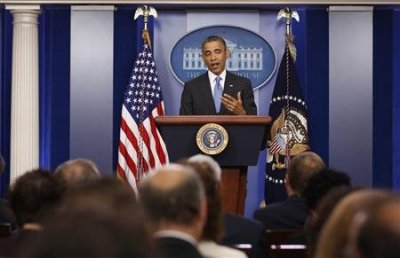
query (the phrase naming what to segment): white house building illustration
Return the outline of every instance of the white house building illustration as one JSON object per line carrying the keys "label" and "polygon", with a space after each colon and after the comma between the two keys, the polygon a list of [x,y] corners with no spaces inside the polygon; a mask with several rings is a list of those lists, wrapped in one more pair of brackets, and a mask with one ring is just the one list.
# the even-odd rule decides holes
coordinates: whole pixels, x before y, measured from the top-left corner
{"label": "white house building illustration", "polygon": [[[256,47],[244,47],[230,41],[226,40],[227,46],[230,52],[230,57],[227,61],[226,65],[228,70],[232,71],[257,70],[262,70],[263,68],[262,64],[263,56],[263,49]],[[207,69],[207,68],[202,60],[201,54],[202,56],[201,48],[196,48],[185,47],[183,50],[183,70],[203,70]]]}

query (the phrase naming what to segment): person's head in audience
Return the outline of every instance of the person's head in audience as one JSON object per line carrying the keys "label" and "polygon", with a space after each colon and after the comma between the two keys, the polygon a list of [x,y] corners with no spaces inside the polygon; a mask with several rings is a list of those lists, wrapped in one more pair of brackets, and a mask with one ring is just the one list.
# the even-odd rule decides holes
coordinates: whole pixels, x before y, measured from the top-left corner
{"label": "person's head in audience", "polygon": [[336,206],[326,221],[320,233],[320,237],[318,241],[316,250],[315,257],[334,258],[346,257],[348,241],[350,241],[349,236],[349,230],[353,223],[356,214],[360,212],[369,213],[380,203],[390,196],[390,194],[386,192],[377,190],[368,189],[366,190],[358,190],[351,193],[342,199]]}
{"label": "person's head in audience", "polygon": [[207,199],[207,220],[203,232],[201,239],[204,240],[210,240],[216,242],[220,242],[223,232],[223,217],[222,198],[220,188],[221,173],[221,169],[216,161],[214,161],[211,157],[204,155],[198,154],[188,159],[188,163],[196,172],[199,176],[202,181],[204,186]]}
{"label": "person's head in audience", "polygon": [[310,210],[314,212],[319,202],[327,192],[335,187],[342,186],[351,186],[351,179],[346,173],[328,168],[325,168],[318,173],[314,175],[310,178],[307,186],[303,193],[303,196],[306,200],[308,206]]}
{"label": "person's head in audience", "polygon": [[308,218],[308,220],[305,226],[305,229],[308,235],[308,239],[307,240],[309,253],[313,255],[315,251],[317,242],[320,236],[320,232],[325,223],[329,216],[336,206],[342,199],[353,191],[355,191],[350,186],[345,185],[341,186],[335,187],[328,191],[328,193],[323,196],[321,200],[317,206],[314,214]]}
{"label": "person's head in audience", "polygon": [[30,171],[17,178],[11,187],[8,194],[8,198],[10,206],[15,215],[18,227],[26,229],[36,229],[40,228],[40,224],[46,217],[52,213],[61,200],[61,192],[59,183],[55,179],[47,170],[38,169],[36,170]]}
{"label": "person's head in audience", "polygon": [[310,178],[315,174],[322,170],[326,166],[320,156],[313,152],[307,151],[308,152],[303,152],[295,156],[291,161],[286,174],[285,179],[285,185],[288,196],[296,195],[298,196],[302,196],[303,192],[307,185]]}
{"label": "person's head in audience", "polygon": [[64,214],[73,211],[91,212],[93,211],[105,213],[122,213],[126,211],[130,212],[133,210],[137,213],[141,211],[138,207],[134,192],[132,192],[128,186],[121,181],[115,178],[109,178],[105,177],[100,179],[79,184],[68,192],[59,208],[59,213]]}
{"label": "person's head in audience", "polygon": [[56,178],[60,180],[67,188],[71,186],[75,186],[75,185],[89,181],[92,181],[100,178],[101,176],[98,168],[94,162],[88,159],[78,158],[79,159],[74,159],[66,161],[58,166],[55,171]]}
{"label": "person's head in audience", "polygon": [[[37,237],[20,248],[16,257],[21,258],[68,258],[72,257],[77,258],[124,258],[130,257],[141,258],[152,258],[154,248],[152,244],[150,233],[145,226],[144,218],[140,212],[137,212],[137,207],[134,203],[135,198],[129,198],[129,191],[125,191],[114,183],[102,182],[99,184],[95,183],[104,191],[108,191],[108,195],[94,189],[94,185],[90,187],[92,190],[85,190],[80,196],[76,195],[72,198],[78,202],[76,207],[71,202],[66,205],[73,210],[69,210],[64,214],[54,217],[46,223],[43,230]],[[101,205],[101,198],[106,197],[105,204]],[[88,205],[87,210],[82,208],[86,202]],[[89,194],[92,195],[88,198],[83,194]],[[106,185],[110,186],[110,189],[104,189]],[[122,205],[122,201],[126,201],[126,205]],[[117,194],[110,191],[117,190]],[[123,200],[117,200],[120,196]],[[100,195],[96,198],[96,193]]]}
{"label": "person's head in audience", "polygon": [[204,189],[201,181],[196,173],[190,167],[176,164],[170,164],[151,172],[150,175],[143,180],[139,188],[139,192],[140,200],[144,207],[147,217],[152,225],[154,231],[158,232],[168,230],[179,231],[192,237],[197,240],[200,239],[204,225],[206,221],[207,207]]}
{"label": "person's head in audience", "polygon": [[400,257],[400,196],[393,196],[381,202],[375,209],[365,216],[365,220],[360,227],[356,238],[356,242],[358,253],[360,258],[396,258]]}

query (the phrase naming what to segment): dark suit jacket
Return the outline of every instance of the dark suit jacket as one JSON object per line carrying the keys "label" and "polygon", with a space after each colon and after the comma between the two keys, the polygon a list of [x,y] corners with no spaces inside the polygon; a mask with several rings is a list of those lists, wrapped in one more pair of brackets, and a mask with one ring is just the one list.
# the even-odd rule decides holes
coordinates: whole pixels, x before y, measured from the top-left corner
{"label": "dark suit jacket", "polygon": [[[217,115],[212,94],[208,73],[207,72],[185,83],[181,99],[180,115]],[[254,95],[250,80],[246,78],[234,75],[233,73],[227,72],[225,81],[223,94],[228,94],[236,98],[238,92],[241,92],[243,106],[248,115],[257,115],[257,108],[254,99]],[[222,103],[218,115],[233,115],[233,113],[226,109]]]}
{"label": "dark suit jacket", "polygon": [[11,236],[3,238],[0,239],[0,257],[14,257],[18,251],[25,242],[29,242],[32,238],[33,239],[37,238],[40,232],[36,230],[28,230],[20,229],[22,230],[17,230],[13,232]]}
{"label": "dark suit jacket", "polygon": [[263,223],[266,229],[302,229],[309,213],[309,210],[306,203],[304,199],[296,196],[292,196],[281,202],[274,203],[264,208],[258,209],[253,213],[253,218]]}
{"label": "dark suit jacket", "polygon": [[264,243],[265,231],[264,227],[260,222],[242,217],[234,214],[228,213],[224,213],[224,233],[223,238],[221,244],[231,246],[237,244],[252,244],[252,252],[249,258],[265,258],[265,252]]}
{"label": "dark suit jacket", "polygon": [[170,237],[158,237],[155,239],[155,243],[157,251],[157,258],[203,258],[199,252],[197,248],[190,243],[184,240],[178,238]]}

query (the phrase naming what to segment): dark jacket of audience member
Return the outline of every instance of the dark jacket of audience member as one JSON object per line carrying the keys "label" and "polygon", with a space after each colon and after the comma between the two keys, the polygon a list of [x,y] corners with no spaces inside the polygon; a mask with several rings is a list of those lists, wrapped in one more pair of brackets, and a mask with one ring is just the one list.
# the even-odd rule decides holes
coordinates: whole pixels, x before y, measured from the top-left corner
{"label": "dark jacket of audience member", "polygon": [[251,258],[265,258],[265,228],[260,222],[250,219],[234,214],[228,213],[224,213],[224,234],[221,243],[225,245],[247,244],[251,244],[252,248],[252,252],[250,255]]}
{"label": "dark jacket of audience member", "polygon": [[308,215],[309,211],[305,201],[302,197],[304,189],[305,189],[311,176],[319,172],[325,166],[323,161],[316,153],[310,152],[303,152],[294,157],[291,161],[285,177],[285,187],[289,197],[284,201],[271,204],[264,208],[258,209],[253,214],[254,219],[262,222],[266,229],[302,229]]}

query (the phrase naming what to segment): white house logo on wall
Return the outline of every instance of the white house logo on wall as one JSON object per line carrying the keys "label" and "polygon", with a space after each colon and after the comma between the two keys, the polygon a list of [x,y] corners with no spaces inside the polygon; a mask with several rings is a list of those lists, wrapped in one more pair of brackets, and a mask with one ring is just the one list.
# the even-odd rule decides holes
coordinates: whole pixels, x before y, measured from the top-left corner
{"label": "white house logo on wall", "polygon": [[213,123],[208,123],[200,128],[197,133],[196,138],[197,145],[202,152],[206,154],[212,155],[216,155],[222,152],[227,147],[229,139],[227,131],[221,126],[217,124]]}
{"label": "white house logo on wall", "polygon": [[213,35],[217,35],[224,38],[230,53],[230,57],[226,64],[227,70],[251,80],[254,89],[261,87],[271,78],[276,66],[276,57],[272,48],[268,42],[256,33],[242,28],[230,26],[211,26],[192,31],[184,36],[176,43],[171,52],[170,59],[171,66],[173,73],[179,82],[183,83],[204,73],[207,69],[202,60],[201,44],[206,37]]}

